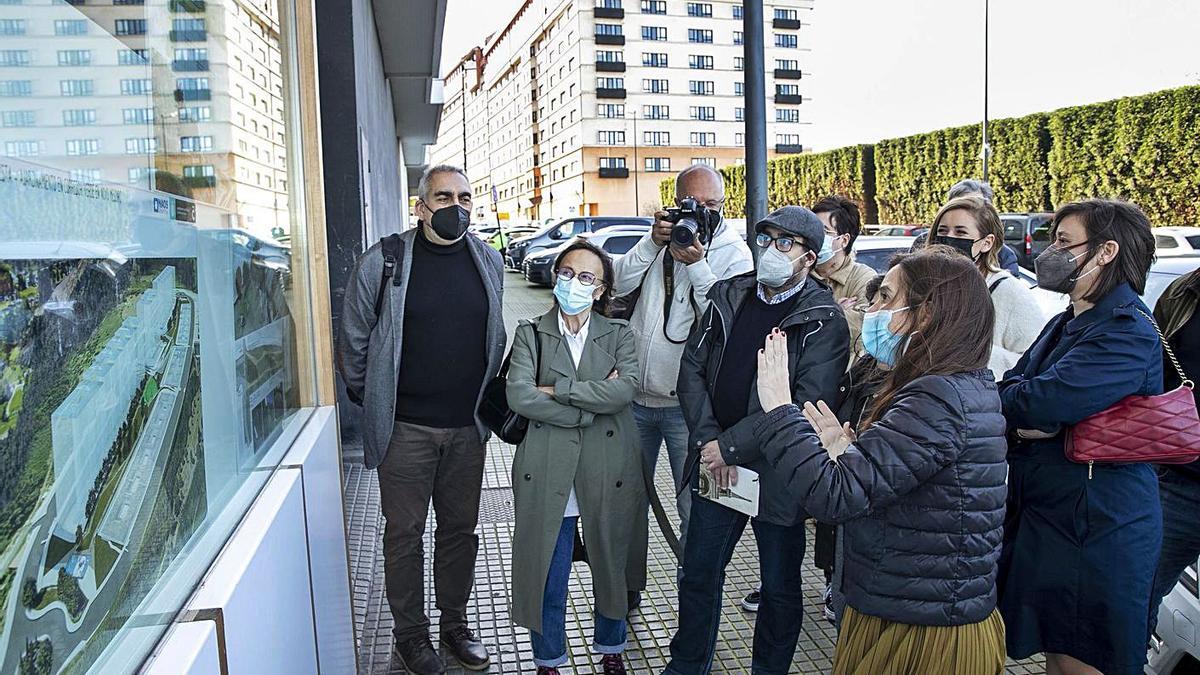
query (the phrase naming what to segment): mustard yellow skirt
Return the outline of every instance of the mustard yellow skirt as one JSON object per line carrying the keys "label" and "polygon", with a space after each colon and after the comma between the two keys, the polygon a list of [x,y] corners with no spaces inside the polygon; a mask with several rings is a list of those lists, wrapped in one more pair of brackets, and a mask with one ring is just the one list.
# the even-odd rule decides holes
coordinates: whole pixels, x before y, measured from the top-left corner
{"label": "mustard yellow skirt", "polygon": [[833,675],[1001,675],[1005,667],[1005,626],[998,610],[979,623],[957,626],[923,626],[898,623],[862,614],[846,606],[832,671]]}

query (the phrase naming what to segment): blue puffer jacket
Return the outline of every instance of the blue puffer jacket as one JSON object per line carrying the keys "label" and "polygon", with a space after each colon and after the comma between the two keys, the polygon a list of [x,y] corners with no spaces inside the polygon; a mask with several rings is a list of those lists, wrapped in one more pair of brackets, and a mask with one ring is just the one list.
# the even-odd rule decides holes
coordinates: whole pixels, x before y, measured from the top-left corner
{"label": "blue puffer jacket", "polygon": [[880,420],[867,429],[836,462],[830,459],[813,430],[795,405],[781,406],[764,417],[755,429],[765,456],[787,480],[788,489],[812,516],[823,522],[845,523],[844,592],[848,604],[861,613],[906,624],[941,626],[964,625],[984,620],[996,607],[996,578],[1006,499],[1006,428],[997,389],[989,370],[919,378],[901,389]]}

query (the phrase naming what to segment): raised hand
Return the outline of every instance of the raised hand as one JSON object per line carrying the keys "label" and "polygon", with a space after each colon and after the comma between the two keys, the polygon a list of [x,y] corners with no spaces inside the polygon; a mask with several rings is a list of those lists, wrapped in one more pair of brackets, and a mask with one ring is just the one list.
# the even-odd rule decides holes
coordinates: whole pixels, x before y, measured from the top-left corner
{"label": "raised hand", "polygon": [[811,402],[805,402],[803,413],[818,435],[821,443],[831,458],[835,460],[848,449],[849,445],[856,440],[856,436],[848,423],[842,425],[833,412],[824,401],[820,401],[815,405]]}
{"label": "raised hand", "polygon": [[792,395],[787,354],[787,335],[775,327],[765,340],[764,349],[758,353],[758,364],[757,387],[760,402],[764,411],[768,412],[792,402]]}

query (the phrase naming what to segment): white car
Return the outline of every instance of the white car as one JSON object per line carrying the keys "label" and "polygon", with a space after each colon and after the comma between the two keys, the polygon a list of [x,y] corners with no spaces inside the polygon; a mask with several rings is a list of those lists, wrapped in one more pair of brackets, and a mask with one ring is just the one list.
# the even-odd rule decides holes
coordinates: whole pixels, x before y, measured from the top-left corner
{"label": "white car", "polygon": [[582,233],[573,238],[554,247],[536,252],[526,257],[522,265],[524,279],[531,284],[548,287],[554,285],[554,277],[552,273],[553,262],[561,251],[572,243],[576,238],[586,239],[608,253],[614,261],[633,247],[649,230],[648,226],[641,227],[617,225],[594,233]]}
{"label": "white car", "polygon": [[1200,253],[1200,227],[1166,226],[1153,228],[1153,232],[1155,236],[1156,252],[1157,257],[1170,257]]}
{"label": "white car", "polygon": [[1193,564],[1185,570],[1178,584],[1164,599],[1158,610],[1158,624],[1151,641],[1146,672],[1155,675],[1186,675],[1200,672],[1200,589],[1198,585],[1197,564]]}
{"label": "white car", "polygon": [[912,236],[893,236],[867,235],[858,237],[855,241],[853,248],[856,261],[867,265],[881,274],[885,273],[891,260],[896,254],[909,252],[914,241]]}

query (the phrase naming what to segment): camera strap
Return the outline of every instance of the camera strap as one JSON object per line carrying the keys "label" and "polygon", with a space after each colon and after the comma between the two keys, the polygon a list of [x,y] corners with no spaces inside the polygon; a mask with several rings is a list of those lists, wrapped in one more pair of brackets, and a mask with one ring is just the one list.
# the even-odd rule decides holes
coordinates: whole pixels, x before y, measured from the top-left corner
{"label": "camera strap", "polygon": [[[664,336],[669,343],[677,345],[686,343],[691,331],[681,340],[673,339],[668,332],[674,293],[674,280],[675,260],[668,249],[664,252],[663,261],[664,296],[664,313],[663,332]],[[693,325],[699,317],[699,309],[694,297],[694,292],[689,292],[689,299],[693,315]]]}

